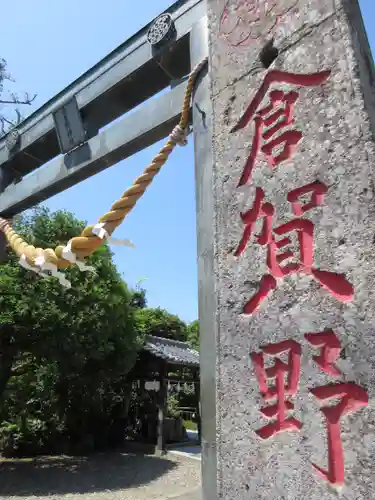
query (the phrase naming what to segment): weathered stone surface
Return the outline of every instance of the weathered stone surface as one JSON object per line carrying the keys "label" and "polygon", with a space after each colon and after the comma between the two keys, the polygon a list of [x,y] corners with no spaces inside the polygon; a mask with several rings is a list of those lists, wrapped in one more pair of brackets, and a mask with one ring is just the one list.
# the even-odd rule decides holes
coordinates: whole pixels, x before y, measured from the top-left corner
{"label": "weathered stone surface", "polygon": [[[214,121],[213,137],[216,221],[216,287],[220,306],[218,312],[219,331],[217,343],[217,421],[218,497],[226,500],[245,499],[334,499],[359,500],[372,498],[375,485],[375,189],[374,180],[375,154],[373,131],[375,101],[373,89],[374,73],[357,2],[353,0],[284,0],[285,7],[296,4],[273,29],[256,27],[261,36],[249,46],[232,47],[219,25],[226,0],[208,0],[210,39],[210,56]],[[354,288],[354,300],[342,303],[308,274],[298,273],[277,281],[277,287],[254,314],[245,318],[242,313],[243,305],[257,292],[260,279],[267,271],[266,246],[261,246],[252,238],[243,254],[235,260],[232,256],[242,236],[244,227],[239,215],[240,210],[252,207],[256,186],[264,190],[266,200],[275,206],[274,227],[295,218],[286,197],[289,191],[317,180],[329,187],[324,204],[306,213],[303,217],[314,222],[314,266],[323,270],[344,274]],[[331,77],[322,85],[313,88],[275,84],[272,88],[299,91],[299,97],[295,105],[295,128],[303,131],[303,138],[290,159],[271,169],[263,153],[258,154],[250,186],[239,191],[237,185],[250,151],[254,132],[253,120],[239,132],[230,133],[251,101],[268,71],[273,68],[300,74],[332,70]],[[292,338],[302,345],[301,372],[298,394],[292,399],[296,410],[290,414],[304,423],[301,431],[280,434],[262,441],[254,432],[267,423],[259,409],[268,405],[260,398],[259,387],[249,353],[253,351],[260,352],[260,346],[281,341]],[[340,419],[345,466],[345,484],[340,494],[313,469],[312,462],[327,469],[327,427],[319,402],[308,389],[339,381],[353,382],[366,389],[369,397],[368,406]],[[303,334],[334,329],[345,352],[337,363],[343,373],[341,377],[326,376],[311,357],[320,351],[310,347]],[[272,35],[280,55],[269,69],[262,68],[259,61],[259,52]],[[246,2],[230,0],[232,8]]]}

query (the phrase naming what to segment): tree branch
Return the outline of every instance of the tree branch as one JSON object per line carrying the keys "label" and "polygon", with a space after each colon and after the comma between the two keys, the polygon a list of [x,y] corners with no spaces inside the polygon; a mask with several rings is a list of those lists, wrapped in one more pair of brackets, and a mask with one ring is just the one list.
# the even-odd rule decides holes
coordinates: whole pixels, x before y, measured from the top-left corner
{"label": "tree branch", "polygon": [[11,127],[16,127],[20,124],[22,120],[22,116],[19,110],[15,108],[15,112],[17,116],[17,120],[11,120],[5,117],[0,115],[0,136],[10,130],[7,126]]}
{"label": "tree branch", "polygon": [[21,112],[16,108],[19,106],[31,105],[37,96],[36,94],[31,96],[26,91],[21,98],[16,92],[8,92],[4,95],[5,91],[4,86],[4,82],[7,81],[14,82],[14,81],[11,75],[7,70],[7,65],[6,60],[0,57],[0,94],[2,97],[0,100],[0,105],[13,105],[16,116],[16,119],[8,118],[4,116],[4,114],[0,113],[0,137],[4,136],[11,128],[16,127],[21,123],[22,119]]}
{"label": "tree branch", "polygon": [[25,94],[25,98],[23,100],[18,98],[16,95],[12,94],[10,99],[0,99],[0,104],[11,104],[30,105],[34,101],[37,96],[37,94],[36,93],[33,97],[29,97],[28,94]]}
{"label": "tree branch", "polygon": [[1,116],[0,119],[3,123],[4,121],[4,126],[5,124],[12,125],[13,125],[13,122],[5,117],[3,116]]}

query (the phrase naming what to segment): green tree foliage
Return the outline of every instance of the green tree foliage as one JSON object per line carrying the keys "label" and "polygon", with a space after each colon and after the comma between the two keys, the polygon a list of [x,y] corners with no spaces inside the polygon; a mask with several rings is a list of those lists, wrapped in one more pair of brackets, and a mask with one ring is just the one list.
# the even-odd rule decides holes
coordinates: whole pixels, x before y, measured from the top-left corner
{"label": "green tree foliage", "polygon": [[[73,287],[67,291],[53,278],[44,279],[20,267],[15,256],[11,252],[6,262],[0,264],[0,418],[3,422],[0,432],[0,440],[11,448],[22,448],[21,444],[34,448],[53,447],[57,436],[63,436],[66,442],[88,442],[102,438],[104,444],[127,413],[129,390],[126,381],[126,375],[133,365],[140,345],[135,328],[131,294],[114,266],[111,253],[106,245],[102,245],[87,261],[96,268],[97,274],[80,272],[75,266],[65,272]],[[51,213],[44,207],[16,220],[16,229],[35,247],[54,247],[78,234],[84,225],[71,214],[63,211]]]}
{"label": "green tree foliage", "polygon": [[187,337],[188,341],[193,348],[197,350],[199,350],[200,346],[200,333],[199,322],[197,319],[188,325],[187,330]]}
{"label": "green tree foliage", "polygon": [[134,309],[142,309],[146,307],[147,305],[146,292],[147,291],[143,289],[138,287],[134,292],[133,290],[132,299],[132,305]]}
{"label": "green tree foliage", "polygon": [[165,310],[158,308],[154,309],[150,308],[145,308],[139,309],[135,312],[136,328],[138,332],[144,335],[151,335],[176,340],[183,341],[187,341],[187,326],[182,320],[175,315],[169,313]]}

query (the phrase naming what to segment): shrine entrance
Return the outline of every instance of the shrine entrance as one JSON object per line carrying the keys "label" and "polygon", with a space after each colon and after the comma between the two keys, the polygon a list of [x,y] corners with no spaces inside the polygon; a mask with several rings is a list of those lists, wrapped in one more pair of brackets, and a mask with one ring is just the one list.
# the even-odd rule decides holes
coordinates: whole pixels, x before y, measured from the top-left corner
{"label": "shrine entrance", "polygon": [[[167,444],[189,442],[187,430],[184,425],[184,420],[193,420],[197,426],[197,438],[200,443],[201,426],[200,407],[199,353],[190,347],[188,343],[160,337],[148,336],[133,369],[129,374],[129,378],[132,382],[133,396],[130,407],[129,418],[130,427],[129,434],[134,436],[135,440],[156,445],[156,449],[159,454],[166,452]],[[167,401],[169,397],[178,396],[181,391],[191,394],[192,408],[173,408],[170,415],[167,414]]]}

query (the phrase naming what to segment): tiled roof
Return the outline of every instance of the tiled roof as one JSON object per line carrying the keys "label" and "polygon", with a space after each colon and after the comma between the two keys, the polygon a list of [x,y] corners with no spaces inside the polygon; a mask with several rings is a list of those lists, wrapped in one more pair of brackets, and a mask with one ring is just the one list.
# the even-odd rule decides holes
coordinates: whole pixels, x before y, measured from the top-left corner
{"label": "tiled roof", "polygon": [[152,336],[146,336],[146,341],[143,349],[158,357],[163,359],[173,364],[176,364],[189,366],[199,366],[199,352],[191,348],[187,342],[184,342]]}

